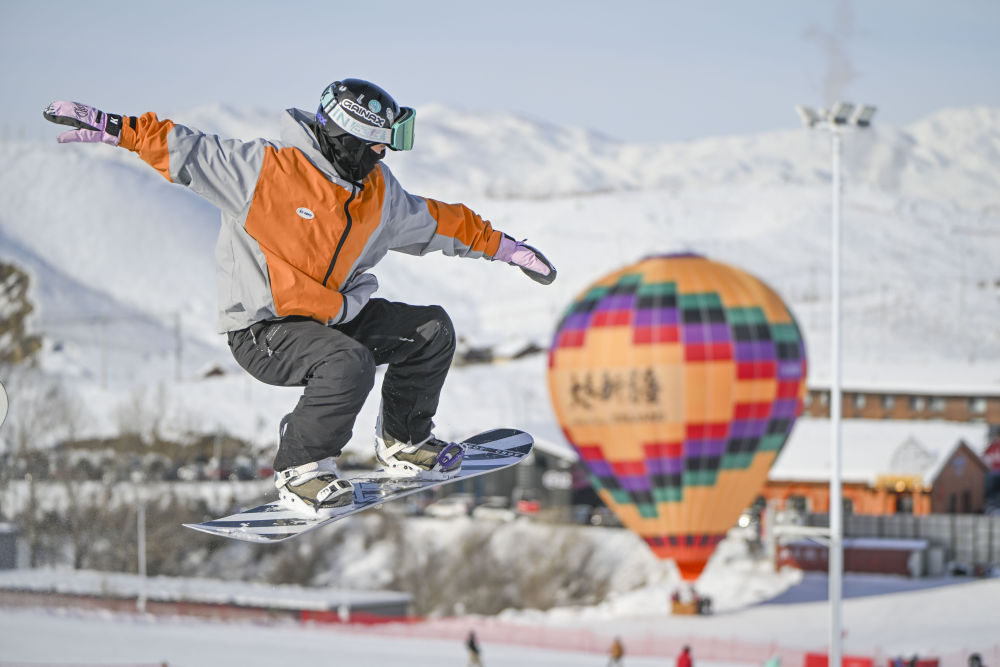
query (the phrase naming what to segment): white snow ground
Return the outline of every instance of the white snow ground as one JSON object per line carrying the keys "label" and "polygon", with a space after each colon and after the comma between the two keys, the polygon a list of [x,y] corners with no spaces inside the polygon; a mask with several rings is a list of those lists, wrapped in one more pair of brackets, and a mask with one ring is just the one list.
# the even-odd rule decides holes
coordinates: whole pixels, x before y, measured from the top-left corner
{"label": "white snow ground", "polygon": [[[621,529],[594,529],[589,534],[615,543],[622,562],[606,564],[609,569],[625,563],[645,584],[617,585],[602,604],[547,610],[508,610],[493,617],[457,616],[432,619],[422,623],[348,627],[328,625],[300,627],[290,623],[227,623],[180,618],[67,609],[44,610],[0,609],[0,666],[9,661],[94,663],[114,658],[113,663],[169,661],[170,665],[267,664],[269,660],[325,658],[329,654],[374,665],[393,664],[399,655],[409,656],[406,665],[462,664],[461,639],[474,628],[486,648],[487,665],[600,665],[613,636],[621,636],[630,652],[626,665],[661,665],[684,644],[691,644],[702,665],[758,664],[774,653],[786,656],[786,666],[806,651],[824,651],[828,641],[829,613],[826,576],[789,569],[774,572],[763,562],[750,559],[742,542],[732,537],[721,543],[697,585],[700,593],[712,597],[716,613],[705,617],[671,615],[668,604],[678,582],[670,564],[654,560],[640,541]],[[916,579],[886,576],[846,574],[843,591],[844,654],[877,657],[918,654],[943,658],[942,667],[963,665],[969,652],[980,651],[988,665],[1000,663],[1000,617],[996,612],[1000,577],[981,579],[955,577]],[[150,600],[176,600],[184,596],[202,602],[287,605],[319,610],[325,601],[339,600],[337,591],[202,579],[154,577],[143,583],[136,575],[48,569],[0,572],[0,587],[84,595],[102,593],[123,598],[137,596],[141,584]],[[467,520],[420,519],[418,529],[433,534],[442,543],[458,539]],[[521,540],[548,528],[518,530]],[[58,636],[66,641],[44,641],[45,636]],[[356,566],[364,570],[363,555]],[[368,594],[357,591],[355,601]]]}
{"label": "white snow ground", "polygon": [[[685,642],[693,646],[698,665],[759,665],[770,652],[798,657],[804,650],[823,651],[829,634],[825,576],[809,574],[773,600],[707,617],[670,616],[666,611],[667,589],[651,587],[591,609],[505,613],[494,619],[450,618],[420,624],[374,626],[302,625],[291,623],[227,623],[189,618],[60,609],[52,610],[0,609],[0,664],[122,664],[166,662],[185,666],[231,664],[268,666],[289,661],[311,664],[422,665],[464,665],[463,636],[475,628],[484,648],[484,663],[490,665],[604,665],[604,652],[614,636],[621,636],[629,653],[626,665],[665,665]],[[880,658],[917,655],[942,658],[942,667],[961,666],[969,652],[980,651],[988,665],[1000,660],[1000,625],[994,605],[1000,590],[1000,579],[911,581],[892,577],[849,575],[845,579],[843,618],[845,654]],[[734,658],[743,646],[748,659]],[[740,586],[731,574],[726,580]]]}
{"label": "white snow ground", "polygon": [[[225,664],[246,667],[272,667],[279,664],[433,667],[468,664],[463,639],[401,638],[337,627],[304,627],[288,624],[270,626],[227,624],[179,619],[162,620],[146,617],[119,617],[107,615],[0,609],[0,631],[6,634],[0,652],[0,666],[19,665],[60,664],[125,666],[140,665],[158,666],[163,661],[171,667],[218,667]],[[606,665],[607,657],[593,652],[556,650],[480,641],[482,663],[491,667],[574,667]],[[624,664],[637,667],[664,666],[664,657],[629,656]],[[698,660],[699,666],[738,667],[741,663]]]}

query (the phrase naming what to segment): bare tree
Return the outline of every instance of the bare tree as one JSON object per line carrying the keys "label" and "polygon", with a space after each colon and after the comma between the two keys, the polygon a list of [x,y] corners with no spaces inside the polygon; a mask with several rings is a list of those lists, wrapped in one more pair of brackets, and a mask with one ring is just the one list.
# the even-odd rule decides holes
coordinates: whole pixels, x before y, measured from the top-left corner
{"label": "bare tree", "polygon": [[46,451],[59,441],[75,433],[82,422],[82,408],[78,400],[70,394],[64,386],[35,369],[22,366],[10,366],[4,374],[10,400],[10,413],[2,431],[9,463],[0,470],[0,486],[7,488],[14,479],[23,479],[26,486],[27,501],[22,520],[28,546],[29,564],[34,567],[37,563],[37,548],[39,544],[39,512],[36,483],[51,476],[51,458]]}
{"label": "bare tree", "polygon": [[27,273],[13,264],[0,261],[0,363],[15,364],[28,362],[32,363],[36,354],[41,347],[41,336],[28,334],[27,318],[35,308],[27,296],[30,284],[30,279]]}
{"label": "bare tree", "polygon": [[119,431],[122,436],[134,436],[147,445],[161,439],[164,419],[167,413],[167,401],[165,389],[161,384],[154,390],[149,391],[141,387],[135,389],[127,401],[118,406],[116,413]]}

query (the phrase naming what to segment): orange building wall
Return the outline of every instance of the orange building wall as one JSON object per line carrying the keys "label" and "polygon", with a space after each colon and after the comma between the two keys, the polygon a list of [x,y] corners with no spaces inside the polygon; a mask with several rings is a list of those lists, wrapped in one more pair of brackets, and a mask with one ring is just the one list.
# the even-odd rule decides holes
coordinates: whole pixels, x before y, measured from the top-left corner
{"label": "orange building wall", "polygon": [[[910,495],[913,500],[913,515],[923,515],[931,513],[931,497],[929,493],[916,491],[899,494],[884,488],[870,488],[866,484],[852,483],[844,483],[842,492],[844,499],[851,501],[853,514],[878,515],[895,514],[898,495]],[[801,482],[768,480],[761,494],[767,501],[776,501],[782,508],[792,496],[806,497],[808,512],[829,513],[829,482]]]}
{"label": "orange building wall", "polygon": [[[932,394],[914,394],[897,392],[851,391],[842,391],[842,414],[845,419],[887,419],[906,420],[941,419],[950,421],[1000,423],[1000,397],[964,395],[960,396],[938,396],[941,402],[940,408],[935,407]],[[810,388],[804,414],[813,417],[829,417],[829,390]],[[985,400],[985,412],[970,411],[970,401],[973,397]],[[911,398],[921,398],[923,405],[918,409],[911,404]],[[865,398],[863,407],[858,408],[854,399],[862,394]],[[894,399],[892,407],[887,408],[882,400],[889,395]]]}

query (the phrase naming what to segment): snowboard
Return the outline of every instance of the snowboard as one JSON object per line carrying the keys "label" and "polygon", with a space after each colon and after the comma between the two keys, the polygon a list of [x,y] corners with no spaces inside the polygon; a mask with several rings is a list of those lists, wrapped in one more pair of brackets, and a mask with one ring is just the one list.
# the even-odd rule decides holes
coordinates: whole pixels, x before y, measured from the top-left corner
{"label": "snowboard", "polygon": [[312,516],[289,508],[275,501],[221,518],[183,526],[205,533],[238,540],[260,543],[271,543],[286,540],[390,501],[433,488],[497,471],[515,465],[529,455],[533,446],[533,437],[522,431],[504,428],[485,431],[460,443],[465,449],[460,471],[453,476],[444,478],[400,477],[377,471],[345,476],[354,486],[353,504],[340,508],[335,508],[320,516]]}

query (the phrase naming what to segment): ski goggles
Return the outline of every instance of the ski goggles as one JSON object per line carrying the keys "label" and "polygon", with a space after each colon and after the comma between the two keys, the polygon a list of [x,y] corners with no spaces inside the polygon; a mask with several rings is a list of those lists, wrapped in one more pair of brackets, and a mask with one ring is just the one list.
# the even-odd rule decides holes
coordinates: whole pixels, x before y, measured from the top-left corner
{"label": "ski goggles", "polygon": [[365,141],[375,144],[383,144],[396,151],[412,149],[414,137],[415,110],[408,107],[401,107],[398,115],[389,127],[383,127],[360,120],[358,116],[370,116],[372,123],[385,122],[382,117],[366,109],[349,98],[337,101],[332,92],[327,92],[321,100],[320,117],[324,114],[339,128]]}

